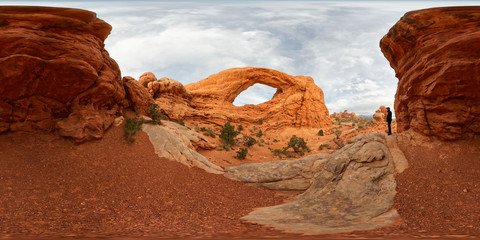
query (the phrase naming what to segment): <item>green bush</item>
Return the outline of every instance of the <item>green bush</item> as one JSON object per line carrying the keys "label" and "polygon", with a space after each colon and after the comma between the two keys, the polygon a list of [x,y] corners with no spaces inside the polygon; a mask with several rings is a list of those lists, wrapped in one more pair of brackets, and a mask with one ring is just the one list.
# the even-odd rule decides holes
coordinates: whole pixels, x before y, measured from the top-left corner
{"label": "green bush", "polygon": [[237,128],[238,133],[239,132],[243,131],[244,127],[242,125],[238,125]]}
{"label": "green bush", "polygon": [[309,152],[311,151],[306,144],[305,140],[302,138],[295,135],[293,135],[290,139],[288,143],[287,142],[287,147],[284,148],[285,151],[291,148],[293,149],[295,153],[299,153],[300,155],[304,155],[305,152]]}
{"label": "green bush", "polygon": [[243,145],[247,147],[251,147],[252,146],[257,142],[256,139],[250,136],[244,136],[243,141]]}
{"label": "green bush", "polygon": [[207,130],[207,128],[205,127],[201,127],[199,130],[202,132],[206,132]]}
{"label": "green bush", "polygon": [[323,150],[324,148],[328,149],[332,149],[332,146],[329,144],[322,144],[319,146],[319,150]]}
{"label": "green bush", "polygon": [[274,157],[275,156],[276,156],[280,158],[284,157],[286,154],[284,150],[278,149],[275,149],[271,150],[271,151]]}
{"label": "green bush", "polygon": [[152,122],[154,124],[162,125],[161,120],[168,120],[168,118],[158,110],[158,106],[156,103],[152,102],[149,105],[149,106],[148,110],[152,119],[151,123]]}
{"label": "green bush", "polygon": [[143,127],[141,127],[144,122],[143,118],[139,120],[135,119],[131,119],[127,117],[125,117],[126,123],[124,127],[124,134],[127,141],[127,142],[132,143],[136,140],[135,139],[134,137],[138,130],[139,130]]}
{"label": "green bush", "polygon": [[181,120],[180,118],[179,123],[180,125],[185,126],[185,124],[182,118]]}
{"label": "green bush", "polygon": [[319,130],[317,134],[317,135],[322,136],[324,136],[324,131],[323,130]]}
{"label": "green bush", "polygon": [[264,135],[263,134],[262,130],[259,130],[256,135],[259,139],[260,138]]}
{"label": "green bush", "polygon": [[222,139],[223,146],[224,146],[226,150],[230,149],[230,147],[234,145],[235,141],[235,137],[240,133],[237,131],[235,131],[235,127],[233,126],[228,122],[222,127],[219,137]]}
{"label": "green bush", "polygon": [[335,130],[334,134],[336,135],[337,139],[339,138],[342,133],[342,131],[340,130]]}
{"label": "green bush", "polygon": [[263,119],[261,117],[258,121],[258,124],[261,125],[263,124]]}
{"label": "green bush", "polygon": [[237,155],[236,156],[237,159],[241,159],[241,160],[245,159],[248,152],[248,149],[246,148],[240,148],[240,150],[236,151]]}

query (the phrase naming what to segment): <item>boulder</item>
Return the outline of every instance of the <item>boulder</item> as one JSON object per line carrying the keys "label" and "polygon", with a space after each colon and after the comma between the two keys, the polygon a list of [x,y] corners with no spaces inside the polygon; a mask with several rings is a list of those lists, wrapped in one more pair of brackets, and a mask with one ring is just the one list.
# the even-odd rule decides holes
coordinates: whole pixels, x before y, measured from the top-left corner
{"label": "boulder", "polygon": [[252,185],[268,188],[274,190],[305,191],[310,187],[310,181],[316,173],[320,171],[324,166],[329,155],[330,154],[320,153],[307,156],[303,158],[295,160],[285,160],[270,162],[244,164],[237,166],[233,166],[225,168],[225,177]]}
{"label": "boulder", "polygon": [[71,137],[79,141],[103,137],[103,131],[111,125],[114,119],[122,110],[125,97],[125,91],[120,75],[119,67],[104,48],[104,41],[111,31],[111,25],[97,18],[95,13],[78,9],[17,6],[1,6],[0,11],[0,85],[0,131],[28,131],[34,129],[53,131],[58,130],[61,136]]}
{"label": "boulder", "polygon": [[478,71],[480,67],[480,51],[475,50],[480,48],[480,7],[443,7],[407,12],[389,31],[380,42],[381,50],[394,70],[399,81],[395,99],[395,110],[398,133],[411,129],[424,135],[446,140],[466,139],[480,135],[480,75]]}
{"label": "boulder", "polygon": [[396,220],[398,213],[392,208],[396,184],[394,179],[395,167],[395,161],[387,145],[385,134],[375,133],[356,137],[353,142],[327,157],[322,169],[316,172],[311,180],[311,186],[303,193],[290,202],[276,206],[257,209],[241,219],[262,224],[284,231],[309,235],[326,233],[345,232],[378,228],[392,223]]}
{"label": "boulder", "polygon": [[377,111],[373,114],[373,120],[376,122],[385,122],[388,114],[388,112],[385,106],[381,105]]}
{"label": "boulder", "polygon": [[156,154],[171,160],[179,162],[189,167],[198,167],[210,173],[219,174],[224,174],[224,169],[212,163],[206,158],[197,152],[195,151],[198,149],[214,149],[216,146],[208,141],[203,135],[176,123],[168,121],[162,121],[162,125],[143,124],[142,130],[147,133],[155,149]]}
{"label": "boulder", "polygon": [[140,82],[131,77],[123,77],[123,82],[126,94],[126,100],[125,107],[130,107],[141,114],[145,115],[149,113],[148,110],[150,103],[153,103],[153,99],[147,90],[142,86]]}
{"label": "boulder", "polygon": [[[221,125],[228,121],[240,124],[256,124],[261,119],[266,130],[290,127],[300,128],[304,127],[311,128],[329,128],[332,124],[325,104],[322,90],[316,85],[311,77],[299,76],[292,76],[275,70],[263,68],[246,67],[230,69],[220,72],[198,82],[185,85],[185,90],[176,83],[171,84],[169,79],[159,80],[164,81],[164,85],[172,86],[172,90],[165,94],[155,95],[155,100],[167,115],[175,119],[184,119]],[[268,85],[278,90],[270,101],[256,105],[234,106],[233,102],[240,93],[256,83]]]}

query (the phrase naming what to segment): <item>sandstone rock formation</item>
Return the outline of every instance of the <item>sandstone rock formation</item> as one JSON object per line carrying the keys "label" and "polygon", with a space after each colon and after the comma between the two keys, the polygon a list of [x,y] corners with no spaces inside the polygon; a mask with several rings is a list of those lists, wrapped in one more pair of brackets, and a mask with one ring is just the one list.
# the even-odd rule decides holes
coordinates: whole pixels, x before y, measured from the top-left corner
{"label": "sandstone rock formation", "polygon": [[142,86],[140,82],[131,77],[123,77],[123,82],[126,93],[125,107],[130,107],[135,110],[144,115],[148,114],[149,104],[153,102],[153,98],[146,89]]}
{"label": "sandstone rock formation", "polygon": [[198,149],[212,149],[216,146],[212,144],[201,134],[193,131],[183,126],[173,122],[167,121],[162,121],[162,125],[156,125],[144,124],[142,130],[146,132],[155,149],[155,152],[161,157],[167,158],[173,161],[177,161],[187,166],[200,168],[210,173],[223,174],[224,170],[220,167],[210,162],[203,156],[195,151]]}
{"label": "sandstone rock formation", "polygon": [[380,45],[383,53],[395,70],[399,82],[395,98],[395,110],[398,126],[398,133],[410,129],[428,136],[432,136],[447,140],[462,139],[480,135],[480,76],[478,72],[480,64],[480,51],[475,50],[480,48],[480,7],[446,7],[421,10],[406,13],[390,30],[381,40]]}
{"label": "sandstone rock formation", "polygon": [[373,120],[376,122],[385,122],[388,114],[388,112],[385,106],[382,105],[373,115]]}
{"label": "sandstone rock formation", "polygon": [[257,209],[242,219],[271,226],[284,231],[307,234],[316,234],[371,229],[380,227],[394,222],[398,214],[392,207],[396,184],[394,179],[395,167],[395,161],[387,146],[387,142],[384,134],[376,133],[377,134],[360,135],[351,143],[328,157],[323,168],[315,174],[311,181],[311,186],[302,194],[296,197],[294,201],[276,206]]}
{"label": "sandstone rock formation", "polygon": [[344,112],[338,113],[335,112],[329,116],[332,118],[347,119],[354,119],[352,120],[359,119],[363,118],[363,116],[358,117],[355,113],[352,112],[350,113],[349,114],[347,110],[344,110]]}
{"label": "sandstone rock formation", "polygon": [[[312,78],[303,76],[293,76],[270,69],[249,67],[231,69],[220,72],[198,82],[187,85],[183,88],[169,79],[157,80],[166,86],[172,86],[169,94],[157,94],[155,100],[168,116],[174,119],[188,119],[221,125],[228,121],[235,123],[247,123],[256,124],[261,117],[264,126],[268,129],[276,129],[284,127],[330,127],[331,123],[328,112],[324,102],[323,92],[314,82]],[[240,93],[256,83],[267,85],[278,89],[271,100],[257,105],[234,106],[233,102]]]}
{"label": "sandstone rock formation", "polygon": [[285,160],[270,162],[245,164],[225,168],[225,177],[235,180],[250,184],[275,190],[304,191],[308,189],[311,184],[311,180],[315,174],[323,169],[329,155],[324,153],[310,155],[296,160]]}
{"label": "sandstone rock formation", "polygon": [[103,136],[103,131],[111,125],[115,117],[122,109],[125,98],[125,92],[118,65],[108,54],[104,47],[104,41],[111,31],[111,25],[97,18],[95,13],[77,9],[38,7],[20,7],[2,6],[0,10],[0,66],[0,132],[35,129],[51,131],[57,130],[61,135],[75,138],[80,141]]}

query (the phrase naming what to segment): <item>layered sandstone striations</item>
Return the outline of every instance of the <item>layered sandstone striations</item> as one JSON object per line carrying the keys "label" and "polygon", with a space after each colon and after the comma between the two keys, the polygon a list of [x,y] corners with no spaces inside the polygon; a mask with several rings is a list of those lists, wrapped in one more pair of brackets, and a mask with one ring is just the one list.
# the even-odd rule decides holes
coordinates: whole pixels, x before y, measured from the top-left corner
{"label": "layered sandstone striations", "polygon": [[[331,123],[328,112],[324,102],[323,92],[314,82],[312,78],[303,76],[292,76],[275,70],[263,68],[246,67],[230,69],[220,72],[198,82],[184,86],[173,80],[164,78],[158,80],[160,86],[167,86],[154,91],[156,101],[171,118],[178,119],[188,119],[222,125],[227,121],[238,123],[255,124],[262,118],[263,124],[267,129],[275,129],[285,127],[329,127]],[[233,102],[238,95],[251,86],[258,83],[278,89],[271,100],[257,105],[234,106]],[[143,80],[147,87],[150,91],[149,85],[154,85]]]}
{"label": "layered sandstone striations", "polygon": [[380,43],[382,51],[394,69],[399,80],[395,101],[395,110],[399,132],[410,129],[428,136],[433,136],[446,140],[469,138],[480,133],[480,50],[480,7],[447,7],[429,9],[410,12],[404,15],[390,30]]}
{"label": "layered sandstone striations", "polygon": [[124,105],[128,105],[119,67],[104,48],[104,42],[111,30],[111,26],[97,17],[95,13],[77,9],[38,7],[0,7],[0,67],[0,132],[37,129],[52,131],[57,130],[60,135],[71,137],[79,141],[102,137],[104,130],[112,124],[115,116],[122,111]]}

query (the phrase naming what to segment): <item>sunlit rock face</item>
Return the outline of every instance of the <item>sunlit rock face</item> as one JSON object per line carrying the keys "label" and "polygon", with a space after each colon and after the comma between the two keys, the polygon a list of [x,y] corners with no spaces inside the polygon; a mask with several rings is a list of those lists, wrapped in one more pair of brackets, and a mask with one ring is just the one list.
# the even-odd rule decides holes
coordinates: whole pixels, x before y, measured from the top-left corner
{"label": "sunlit rock face", "polygon": [[381,50],[394,69],[399,80],[398,87],[395,98],[395,112],[399,132],[410,129],[428,136],[432,136],[445,140],[466,139],[480,134],[480,7],[447,7],[421,10],[407,13],[397,22],[383,38],[380,43]]}
{"label": "sunlit rock face", "polygon": [[57,131],[61,135],[74,138],[79,141],[102,137],[104,130],[112,124],[115,116],[122,110],[125,99],[125,92],[119,68],[104,48],[104,42],[111,30],[111,26],[97,17],[95,13],[84,10],[76,9],[41,7],[7,7],[0,7],[0,132],[39,129],[50,131]]}
{"label": "sunlit rock face", "polygon": [[[269,129],[276,129],[286,127],[313,127],[318,128],[331,126],[331,121],[325,104],[322,90],[316,85],[311,77],[301,76],[292,76],[275,70],[263,68],[246,67],[230,69],[220,72],[200,81],[186,85],[180,92],[177,85],[168,80],[169,84],[159,83],[162,85],[175,87],[175,91],[168,91],[169,87],[164,87],[165,93],[157,93],[156,101],[169,116],[175,119],[190,119],[217,124],[223,124],[227,121],[238,123],[257,124],[261,118],[263,126]],[[238,95],[251,86],[258,83],[278,89],[272,99],[266,102],[256,105],[234,106],[233,102]]]}

